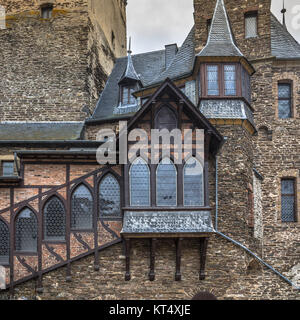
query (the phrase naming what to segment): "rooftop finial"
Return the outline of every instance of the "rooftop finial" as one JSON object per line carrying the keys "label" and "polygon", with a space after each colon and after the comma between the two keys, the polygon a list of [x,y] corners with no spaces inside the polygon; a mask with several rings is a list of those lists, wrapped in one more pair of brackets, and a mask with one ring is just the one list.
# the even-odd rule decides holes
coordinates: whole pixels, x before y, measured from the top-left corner
{"label": "rooftop finial", "polygon": [[129,48],[127,52],[129,55],[132,53],[131,48],[131,37],[129,37]]}
{"label": "rooftop finial", "polygon": [[286,28],[286,23],[285,14],[287,11],[285,7],[285,1],[283,0],[283,10],[282,8],[281,12],[283,15],[283,22],[282,23],[285,28]]}

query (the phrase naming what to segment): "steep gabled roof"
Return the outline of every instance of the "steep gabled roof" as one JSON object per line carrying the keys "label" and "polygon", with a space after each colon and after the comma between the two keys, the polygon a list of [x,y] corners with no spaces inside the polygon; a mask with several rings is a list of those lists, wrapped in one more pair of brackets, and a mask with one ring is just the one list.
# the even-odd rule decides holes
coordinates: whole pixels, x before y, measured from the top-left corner
{"label": "steep gabled roof", "polygon": [[229,20],[223,0],[217,0],[217,1],[211,26],[206,46],[201,50],[198,56],[224,56],[228,57],[233,56],[243,56],[243,55],[235,43],[230,25]]}
{"label": "steep gabled roof", "polygon": [[125,80],[129,80],[140,81],[140,79],[135,69],[132,61],[131,52],[128,52],[127,62],[127,66],[125,71],[119,82],[120,83]]}
{"label": "steep gabled roof", "polygon": [[277,19],[272,13],[271,16],[271,47],[272,55],[279,59],[295,59],[293,58],[300,59],[300,45],[293,37],[289,32]]}

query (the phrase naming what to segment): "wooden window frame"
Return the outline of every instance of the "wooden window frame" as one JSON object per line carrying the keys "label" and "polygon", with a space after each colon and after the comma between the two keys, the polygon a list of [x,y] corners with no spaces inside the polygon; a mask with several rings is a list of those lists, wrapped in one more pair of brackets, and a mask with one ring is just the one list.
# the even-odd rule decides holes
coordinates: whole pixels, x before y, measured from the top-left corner
{"label": "wooden window frame", "polygon": [[[297,211],[298,211],[297,204],[297,179],[294,177],[282,177],[280,180],[280,199],[281,207],[280,218],[282,223],[296,223],[298,222],[298,218]],[[282,218],[282,197],[284,196],[293,197],[294,199],[294,221],[283,221]],[[282,182],[287,180],[289,181],[293,181],[293,194],[286,194],[282,193]]]}
{"label": "wooden window frame", "polygon": [[[244,39],[246,40],[251,39],[255,39],[259,37],[259,33],[258,16],[258,10],[252,10],[244,13]],[[256,17],[256,36],[252,37],[246,37],[246,19],[249,17]]]}
{"label": "wooden window frame", "polygon": [[[281,120],[285,120],[292,119],[295,117],[294,107],[293,106],[293,81],[291,80],[279,80],[277,83],[277,118]],[[288,118],[281,118],[279,115],[279,101],[290,101],[290,112],[291,116]],[[279,95],[279,86],[281,85],[289,85],[290,87],[290,94],[289,98],[280,98]]]}
{"label": "wooden window frame", "polygon": [[[130,105],[131,92],[132,93],[133,93],[135,88],[135,86],[133,85],[121,85],[120,88],[120,98],[121,106],[124,105],[124,106],[126,105]],[[127,90],[127,97],[124,97],[124,88],[128,89]],[[126,103],[124,99],[124,98],[126,98]]]}

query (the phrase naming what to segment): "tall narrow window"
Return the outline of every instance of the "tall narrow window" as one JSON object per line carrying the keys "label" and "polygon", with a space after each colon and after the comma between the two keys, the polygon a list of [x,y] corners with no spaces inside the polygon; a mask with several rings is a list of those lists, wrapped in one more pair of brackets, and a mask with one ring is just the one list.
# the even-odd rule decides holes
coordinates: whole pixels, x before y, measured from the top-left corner
{"label": "tall narrow window", "polygon": [[93,225],[93,198],[91,193],[88,188],[84,185],[79,185],[75,190],[72,196],[71,221],[71,228],[79,230],[80,229],[92,229]]}
{"label": "tall narrow window", "polygon": [[219,78],[218,65],[208,65],[207,68],[207,94],[211,96],[218,96],[219,94]]}
{"label": "tall narrow window", "polygon": [[284,119],[291,118],[292,116],[292,103],[291,84],[289,83],[279,83],[278,86],[278,116],[280,119]]}
{"label": "tall narrow window", "polygon": [[53,5],[49,4],[47,5],[45,5],[41,7],[41,14],[43,19],[50,19],[52,17]]}
{"label": "tall narrow window", "polygon": [[136,104],[136,100],[134,96],[131,94],[133,93],[135,88],[132,86],[123,86],[122,89],[122,105],[129,105]]}
{"label": "tall narrow window", "polygon": [[228,96],[232,96],[236,95],[236,66],[234,65],[225,65],[224,68],[224,77],[225,95]]}
{"label": "tall narrow window", "polygon": [[101,181],[101,182],[99,186],[99,192],[100,214],[102,217],[121,216],[120,199],[120,186],[116,178],[111,174],[107,174]]}
{"label": "tall narrow window", "polygon": [[282,221],[285,222],[295,222],[296,220],[296,203],[295,180],[293,179],[282,179],[281,182],[281,213]]}
{"label": "tall narrow window", "polygon": [[245,38],[253,38],[258,36],[257,23],[258,16],[257,12],[252,12],[250,13],[246,13],[245,16]]}
{"label": "tall narrow window", "polygon": [[186,163],[184,167],[184,206],[204,206],[204,197],[203,168],[200,162],[196,158],[192,157]]}
{"label": "tall narrow window", "polygon": [[201,98],[202,94],[201,78],[201,73],[199,69],[198,75],[197,79],[198,77],[198,97]]}
{"label": "tall narrow window", "polygon": [[2,175],[5,176],[13,176],[14,174],[14,162],[12,161],[6,161],[2,162]]}
{"label": "tall narrow window", "polygon": [[4,222],[0,220],[0,265],[9,263],[9,230],[7,226]]}
{"label": "tall narrow window", "polygon": [[145,160],[141,158],[137,158],[131,166],[130,171],[130,202],[131,206],[150,206],[150,173],[149,168]]}
{"label": "tall narrow window", "polygon": [[37,219],[34,213],[30,209],[26,208],[20,212],[16,219],[15,232],[15,245],[16,251],[23,252],[37,252],[37,233],[38,235]]}
{"label": "tall narrow window", "polygon": [[168,158],[164,158],[159,164],[157,168],[156,177],[156,190],[157,206],[177,206],[177,171],[175,166],[172,161]]}
{"label": "tall narrow window", "polygon": [[50,241],[61,241],[65,240],[66,217],[64,205],[59,198],[54,196],[54,197],[50,198],[46,204],[44,208],[44,239]]}

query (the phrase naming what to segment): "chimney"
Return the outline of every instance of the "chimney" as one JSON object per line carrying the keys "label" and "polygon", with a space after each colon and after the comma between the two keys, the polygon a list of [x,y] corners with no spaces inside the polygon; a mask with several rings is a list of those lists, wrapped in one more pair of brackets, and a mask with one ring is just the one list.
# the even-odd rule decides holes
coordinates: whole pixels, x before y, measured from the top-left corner
{"label": "chimney", "polygon": [[165,65],[166,69],[168,68],[176,55],[178,51],[178,49],[177,44],[171,44],[169,45],[165,45]]}

